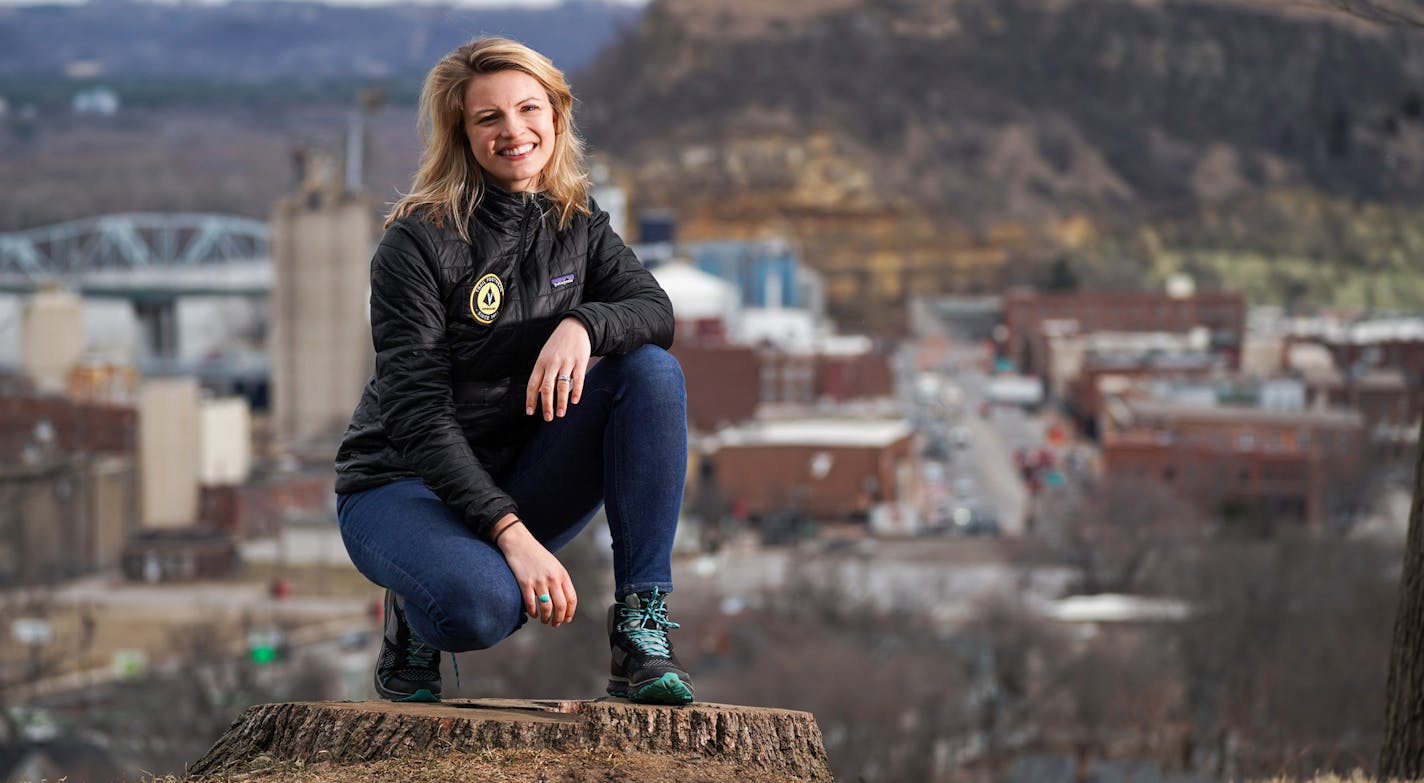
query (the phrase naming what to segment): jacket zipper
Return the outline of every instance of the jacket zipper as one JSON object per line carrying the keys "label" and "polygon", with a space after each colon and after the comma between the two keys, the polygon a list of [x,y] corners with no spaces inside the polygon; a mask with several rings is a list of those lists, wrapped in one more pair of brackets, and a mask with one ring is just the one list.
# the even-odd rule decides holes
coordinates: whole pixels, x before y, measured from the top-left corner
{"label": "jacket zipper", "polygon": [[529,220],[534,204],[532,200],[526,200],[524,211],[521,221],[519,247],[519,261],[522,261],[526,251],[525,246],[527,228]]}
{"label": "jacket zipper", "polygon": [[[525,198],[524,213],[521,219],[519,241],[517,247],[514,272],[511,276],[513,282],[522,282],[523,272],[523,261],[528,252],[525,246],[527,228],[533,202],[527,195]],[[528,309],[525,296],[519,297],[521,322],[528,317]]]}

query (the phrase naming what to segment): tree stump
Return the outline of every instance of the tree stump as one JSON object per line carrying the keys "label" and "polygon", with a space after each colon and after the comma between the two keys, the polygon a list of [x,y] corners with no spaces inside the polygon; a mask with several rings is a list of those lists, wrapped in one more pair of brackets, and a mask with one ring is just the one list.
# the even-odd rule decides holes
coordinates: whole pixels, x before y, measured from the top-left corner
{"label": "tree stump", "polygon": [[246,769],[258,757],[284,762],[353,764],[393,758],[416,758],[439,753],[502,750],[536,750],[558,752],[603,750],[697,758],[734,764],[751,779],[832,781],[819,727],[811,713],[711,704],[672,707],[634,704],[624,700],[607,698],[593,701],[476,699],[427,704],[380,702],[269,703],[248,708],[207,753],[190,768],[189,775],[196,777]]}

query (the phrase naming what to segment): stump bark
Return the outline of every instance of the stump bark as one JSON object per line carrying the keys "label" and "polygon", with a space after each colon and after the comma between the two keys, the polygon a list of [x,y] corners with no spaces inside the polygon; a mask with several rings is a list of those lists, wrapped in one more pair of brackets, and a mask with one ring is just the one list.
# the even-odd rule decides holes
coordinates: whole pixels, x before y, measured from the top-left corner
{"label": "stump bark", "polygon": [[733,764],[747,772],[748,778],[832,781],[820,730],[813,716],[804,712],[711,704],[671,707],[635,704],[619,699],[582,701],[475,699],[426,704],[367,702],[280,703],[254,706],[246,710],[210,750],[189,769],[189,776],[198,777],[244,769],[259,757],[281,762],[351,764],[403,757],[416,758],[439,753],[534,749],[552,751],[611,750],[692,757]]}

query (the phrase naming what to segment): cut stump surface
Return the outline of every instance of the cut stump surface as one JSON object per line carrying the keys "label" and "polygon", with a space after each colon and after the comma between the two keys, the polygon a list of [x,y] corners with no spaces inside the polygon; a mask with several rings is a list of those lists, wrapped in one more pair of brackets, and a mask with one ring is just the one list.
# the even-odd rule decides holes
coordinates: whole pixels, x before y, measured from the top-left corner
{"label": "cut stump surface", "polygon": [[584,701],[475,699],[426,704],[379,702],[335,702],[267,704],[250,707],[188,772],[193,777],[252,770],[255,762],[349,765],[399,758],[419,759],[452,752],[531,751],[578,753],[610,751],[701,760],[734,767],[749,780],[832,781],[819,727],[811,714],[803,712],[712,704],[671,707],[635,704],[619,699]]}

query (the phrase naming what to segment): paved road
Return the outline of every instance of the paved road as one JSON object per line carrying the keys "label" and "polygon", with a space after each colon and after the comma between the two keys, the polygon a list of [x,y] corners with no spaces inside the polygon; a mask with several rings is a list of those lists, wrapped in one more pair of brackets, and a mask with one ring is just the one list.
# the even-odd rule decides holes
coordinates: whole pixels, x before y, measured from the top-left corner
{"label": "paved road", "polygon": [[1021,448],[1038,448],[1044,443],[1045,427],[1041,416],[1010,407],[993,406],[987,419],[978,415],[986,398],[987,377],[981,368],[986,356],[981,346],[963,344],[952,347],[947,358],[954,371],[943,376],[943,382],[961,402],[949,410],[950,424],[963,425],[969,432],[968,446],[957,453],[950,465],[956,480],[963,475],[971,479],[975,491],[996,512],[1002,532],[1010,537],[1024,534],[1032,500],[1013,461],[1014,451]]}

